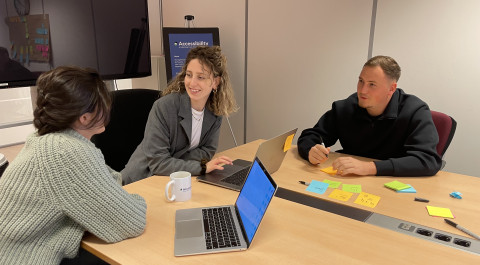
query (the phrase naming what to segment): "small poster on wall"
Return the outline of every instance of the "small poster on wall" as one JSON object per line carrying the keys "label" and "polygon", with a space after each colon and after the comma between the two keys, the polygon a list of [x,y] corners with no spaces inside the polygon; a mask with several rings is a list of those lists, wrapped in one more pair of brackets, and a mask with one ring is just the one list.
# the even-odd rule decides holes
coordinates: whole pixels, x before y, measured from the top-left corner
{"label": "small poster on wall", "polygon": [[39,15],[32,15],[12,17],[7,17],[7,24],[9,28],[9,33],[11,46],[10,49],[12,59],[13,59],[23,64],[28,64],[32,61],[49,63],[51,55],[49,18],[48,14],[43,14]]}
{"label": "small poster on wall", "polygon": [[220,45],[219,36],[219,28],[183,28],[165,27],[162,29],[163,33],[163,42],[165,50],[167,80],[171,80],[181,71],[189,51],[193,48],[199,46],[207,46]]}

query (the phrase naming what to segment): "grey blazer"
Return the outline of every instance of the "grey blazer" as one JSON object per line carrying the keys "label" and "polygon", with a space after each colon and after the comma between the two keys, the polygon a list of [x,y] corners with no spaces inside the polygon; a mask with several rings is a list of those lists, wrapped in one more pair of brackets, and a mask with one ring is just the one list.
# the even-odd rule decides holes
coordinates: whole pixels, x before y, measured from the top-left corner
{"label": "grey blazer", "polygon": [[146,126],[143,140],[135,150],[125,168],[121,171],[124,185],[154,175],[168,175],[173,172],[182,170],[190,172],[193,175],[199,175],[201,171],[200,159],[211,159],[215,153],[218,146],[219,133],[222,120],[222,116],[216,116],[206,108],[205,109],[199,146],[189,151],[190,146],[192,125],[192,115],[190,99],[187,93],[172,93],[158,99],[154,104],[150,112]]}

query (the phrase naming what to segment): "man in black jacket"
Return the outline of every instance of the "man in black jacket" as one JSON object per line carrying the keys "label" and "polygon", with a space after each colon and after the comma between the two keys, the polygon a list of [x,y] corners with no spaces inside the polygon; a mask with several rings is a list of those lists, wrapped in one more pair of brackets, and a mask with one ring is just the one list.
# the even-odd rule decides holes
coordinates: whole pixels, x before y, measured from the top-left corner
{"label": "man in black jacket", "polygon": [[339,140],[343,148],[340,152],[358,156],[373,158],[378,160],[371,162],[366,162],[350,157],[342,157],[335,160],[332,165],[339,175],[380,175],[403,176],[422,176],[435,175],[441,167],[441,157],[436,153],[436,148],[439,138],[427,104],[415,96],[407,94],[401,89],[397,88],[397,82],[400,76],[401,70],[397,63],[393,58],[386,56],[376,56],[366,62],[360,74],[357,86],[357,92],[345,99],[337,101],[332,104],[332,109],[325,113],[314,127],[304,130],[298,140],[299,155],[313,164],[319,164],[325,161],[332,145]]}

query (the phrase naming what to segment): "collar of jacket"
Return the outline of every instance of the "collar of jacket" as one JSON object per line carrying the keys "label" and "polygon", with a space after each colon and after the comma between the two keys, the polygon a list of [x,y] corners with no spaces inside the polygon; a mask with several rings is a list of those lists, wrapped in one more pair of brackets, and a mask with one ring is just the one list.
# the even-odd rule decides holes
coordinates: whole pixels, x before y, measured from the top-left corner
{"label": "collar of jacket", "polygon": [[396,119],[398,116],[398,111],[400,99],[400,95],[403,91],[399,88],[398,87],[392,96],[386,108],[382,114],[379,118],[380,119]]}
{"label": "collar of jacket", "polygon": [[[187,92],[185,92],[180,94],[180,102],[179,115],[182,119],[180,123],[189,139],[191,143],[192,120],[191,102]],[[200,141],[200,146],[208,130],[212,127],[216,120],[216,116],[206,107],[205,108],[203,120],[201,136]]]}

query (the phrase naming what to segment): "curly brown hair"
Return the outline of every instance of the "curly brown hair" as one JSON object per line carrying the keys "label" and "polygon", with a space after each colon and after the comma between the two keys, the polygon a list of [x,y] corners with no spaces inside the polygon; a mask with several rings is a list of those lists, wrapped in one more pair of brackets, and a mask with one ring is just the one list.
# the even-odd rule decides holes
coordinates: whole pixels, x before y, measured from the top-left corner
{"label": "curly brown hair", "polygon": [[206,67],[212,72],[214,77],[220,77],[220,81],[216,92],[210,94],[206,105],[208,109],[218,116],[227,116],[238,110],[236,103],[232,86],[230,82],[229,75],[227,69],[227,61],[225,56],[221,52],[221,48],[218,46],[207,47],[209,46],[197,46],[189,51],[185,63],[182,68],[182,71],[171,81],[166,89],[162,93],[164,96],[171,93],[182,93],[186,91],[184,81],[187,67],[191,60],[198,59],[202,65]]}
{"label": "curly brown hair", "polygon": [[37,134],[42,135],[63,130],[71,127],[76,120],[83,114],[95,112],[94,117],[87,127],[90,128],[102,120],[106,125],[109,120],[112,98],[105,84],[101,79],[98,73],[94,69],[66,66],[61,66],[40,75],[37,81],[37,94],[36,107],[34,111],[34,125],[37,129]]}

